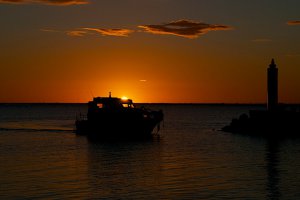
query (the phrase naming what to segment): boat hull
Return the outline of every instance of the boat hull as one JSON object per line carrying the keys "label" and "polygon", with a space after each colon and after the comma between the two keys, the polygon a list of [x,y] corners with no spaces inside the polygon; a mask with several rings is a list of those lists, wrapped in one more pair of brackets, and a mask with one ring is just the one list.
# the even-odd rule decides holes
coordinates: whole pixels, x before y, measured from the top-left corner
{"label": "boat hull", "polygon": [[149,138],[153,136],[155,127],[157,126],[156,132],[158,132],[160,126],[158,120],[144,120],[134,124],[130,123],[126,120],[121,122],[111,121],[100,121],[102,122],[83,120],[76,120],[76,133],[80,135],[86,135],[91,138],[106,139],[124,139],[129,138],[127,139],[134,138]]}

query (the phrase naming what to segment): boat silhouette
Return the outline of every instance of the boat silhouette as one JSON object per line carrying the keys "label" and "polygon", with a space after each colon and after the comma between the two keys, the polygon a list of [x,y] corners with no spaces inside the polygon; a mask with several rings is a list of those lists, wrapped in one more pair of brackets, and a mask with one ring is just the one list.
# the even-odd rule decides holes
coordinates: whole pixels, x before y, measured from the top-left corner
{"label": "boat silhouette", "polygon": [[136,108],[131,99],[123,99],[115,97],[111,97],[111,93],[108,97],[97,97],[88,103],[88,110],[87,115],[83,117],[82,115],[76,119],[76,134],[86,135],[91,138],[106,139],[132,139],[148,138],[154,135],[153,131],[156,126],[158,132],[160,128],[160,124],[164,117],[162,110],[157,111],[153,111],[144,107]]}

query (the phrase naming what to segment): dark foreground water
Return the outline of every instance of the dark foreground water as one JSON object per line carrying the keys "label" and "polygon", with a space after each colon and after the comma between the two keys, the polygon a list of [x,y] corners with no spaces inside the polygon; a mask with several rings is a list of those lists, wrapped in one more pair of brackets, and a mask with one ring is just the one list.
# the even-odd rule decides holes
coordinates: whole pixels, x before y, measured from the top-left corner
{"label": "dark foreground water", "polygon": [[155,105],[150,107],[163,109],[165,113],[165,122],[161,132],[161,138],[143,142],[90,142],[84,137],[76,136],[73,132],[76,113],[85,112],[85,105],[68,104],[40,105],[27,104],[23,105],[1,105],[0,106],[0,199],[300,199],[300,139],[287,139],[279,141],[271,141],[261,138],[230,134],[219,131],[221,127],[230,122],[231,118],[256,107],[252,106],[200,105]]}

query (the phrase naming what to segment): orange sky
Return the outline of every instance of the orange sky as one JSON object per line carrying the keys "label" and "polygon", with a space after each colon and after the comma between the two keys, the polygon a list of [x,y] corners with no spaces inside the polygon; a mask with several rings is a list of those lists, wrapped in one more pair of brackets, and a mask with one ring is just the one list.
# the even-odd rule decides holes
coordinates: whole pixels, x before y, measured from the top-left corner
{"label": "orange sky", "polygon": [[[205,103],[266,103],[266,70],[273,57],[279,69],[279,101],[286,103],[300,103],[300,60],[299,17],[297,7],[300,3],[291,1],[283,6],[281,1],[274,1],[271,9],[267,4],[256,1],[241,4],[238,0],[226,5],[220,0],[208,3],[203,1],[184,1],[175,0],[171,3],[163,0],[143,1],[125,0],[121,3],[114,0],[109,2],[89,1],[66,1],[69,5],[49,5],[49,1],[24,1],[28,4],[9,4],[2,0],[0,6],[2,32],[0,40],[0,65],[1,69],[0,102],[87,102],[95,96],[107,96],[110,91],[115,96],[127,96],[137,102]],[[241,11],[248,7],[257,11],[256,15],[250,10]]]}

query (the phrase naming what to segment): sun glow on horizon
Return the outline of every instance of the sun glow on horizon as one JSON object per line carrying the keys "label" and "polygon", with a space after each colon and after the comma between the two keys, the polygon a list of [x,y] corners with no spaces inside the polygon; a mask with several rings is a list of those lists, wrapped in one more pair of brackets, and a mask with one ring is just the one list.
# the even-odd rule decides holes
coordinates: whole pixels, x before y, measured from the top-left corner
{"label": "sun glow on horizon", "polygon": [[128,100],[128,97],[124,96],[122,96],[121,99],[124,100]]}

